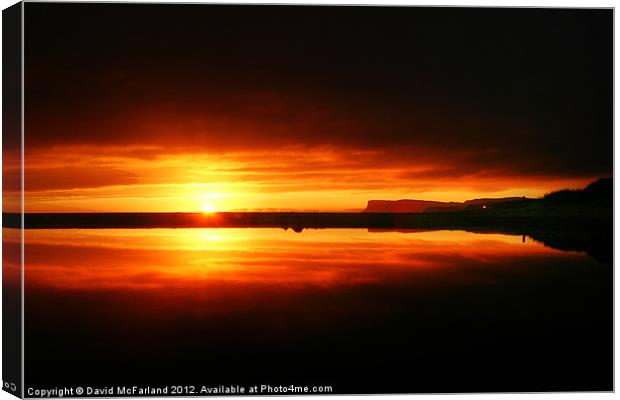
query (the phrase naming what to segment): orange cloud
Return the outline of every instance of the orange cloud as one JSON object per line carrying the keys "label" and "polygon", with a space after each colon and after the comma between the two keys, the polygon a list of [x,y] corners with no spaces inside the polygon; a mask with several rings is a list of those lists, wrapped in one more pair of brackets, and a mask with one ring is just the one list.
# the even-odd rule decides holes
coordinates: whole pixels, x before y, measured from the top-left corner
{"label": "orange cloud", "polygon": [[[403,159],[381,149],[375,151],[332,147],[312,148],[290,147],[272,151],[245,151],[222,153],[167,153],[165,148],[99,148],[82,146],[78,147],[57,147],[52,151],[35,151],[30,153],[25,171],[26,211],[31,212],[93,211],[200,211],[206,204],[219,211],[238,210],[362,210],[369,199],[390,199],[411,198],[446,201],[461,201],[477,197],[516,196],[536,197],[555,189],[583,187],[593,177],[532,176],[512,174],[500,169],[481,170],[466,167],[467,155],[454,154],[451,160],[437,160],[423,148]],[[5,190],[15,189],[17,184],[9,180]]]}

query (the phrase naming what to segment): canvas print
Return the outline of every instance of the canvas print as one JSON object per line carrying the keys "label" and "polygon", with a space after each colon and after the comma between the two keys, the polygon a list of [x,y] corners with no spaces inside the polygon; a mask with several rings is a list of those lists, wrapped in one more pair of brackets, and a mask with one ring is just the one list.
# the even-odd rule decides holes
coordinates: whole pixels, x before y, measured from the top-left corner
{"label": "canvas print", "polygon": [[252,5],[25,2],[4,10],[3,243],[4,391],[23,397],[80,397],[249,395],[613,391],[613,9]]}

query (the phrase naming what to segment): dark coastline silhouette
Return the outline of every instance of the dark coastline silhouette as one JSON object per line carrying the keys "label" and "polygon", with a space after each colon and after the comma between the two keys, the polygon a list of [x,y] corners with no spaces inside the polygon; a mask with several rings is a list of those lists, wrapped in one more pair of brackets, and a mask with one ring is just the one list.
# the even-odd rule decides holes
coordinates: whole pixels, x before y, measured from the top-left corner
{"label": "dark coastline silhouette", "polygon": [[[613,178],[604,178],[592,183],[582,190],[564,190],[551,193],[539,199],[519,198],[489,199],[477,199],[462,203],[444,203],[406,200],[405,208],[411,206],[424,211],[418,212],[373,212],[349,213],[325,212],[222,212],[209,214],[199,213],[28,213],[24,216],[26,229],[68,229],[72,228],[93,229],[116,228],[130,229],[145,228],[237,228],[250,227],[291,229],[298,232],[308,229],[337,228],[358,228],[392,230],[461,230],[484,233],[501,233],[528,236],[550,247],[565,250],[584,251],[602,261],[611,262],[613,249]],[[19,228],[21,224],[21,215],[14,213],[3,213],[3,227]],[[390,208],[384,202],[376,208],[381,209]],[[370,200],[369,205],[377,205]]]}
{"label": "dark coastline silhouette", "polygon": [[532,200],[530,199],[515,197],[509,197],[505,198],[488,198],[468,200],[462,203],[456,202],[443,202],[405,199],[392,201],[390,200],[369,200],[367,207],[363,212],[368,213],[384,212],[395,213],[445,212],[453,212],[464,211],[471,208],[486,207],[501,203],[514,202],[522,200]]}

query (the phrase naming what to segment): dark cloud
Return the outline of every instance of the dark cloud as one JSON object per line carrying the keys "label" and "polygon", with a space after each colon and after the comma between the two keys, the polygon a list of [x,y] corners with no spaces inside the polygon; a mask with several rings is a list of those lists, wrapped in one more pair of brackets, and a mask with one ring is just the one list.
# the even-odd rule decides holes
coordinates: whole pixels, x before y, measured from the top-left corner
{"label": "dark cloud", "polygon": [[[415,164],[422,148],[437,159],[463,159],[463,169],[498,169],[510,174],[573,176],[603,175],[612,173],[612,10],[529,9],[236,6],[27,3],[26,8],[26,132],[28,149],[68,145],[129,146],[157,146],[169,152],[222,152],[255,149],[277,149],[288,145],[379,150]],[[450,171],[439,168],[439,176]]]}

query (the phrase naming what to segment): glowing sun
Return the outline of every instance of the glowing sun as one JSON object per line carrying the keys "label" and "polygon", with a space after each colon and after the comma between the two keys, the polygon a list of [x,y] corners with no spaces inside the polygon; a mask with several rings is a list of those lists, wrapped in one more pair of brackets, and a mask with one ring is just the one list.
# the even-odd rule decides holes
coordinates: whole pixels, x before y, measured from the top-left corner
{"label": "glowing sun", "polygon": [[211,204],[210,204],[207,203],[202,205],[201,209],[203,213],[212,213],[216,212],[216,211],[215,207]]}

